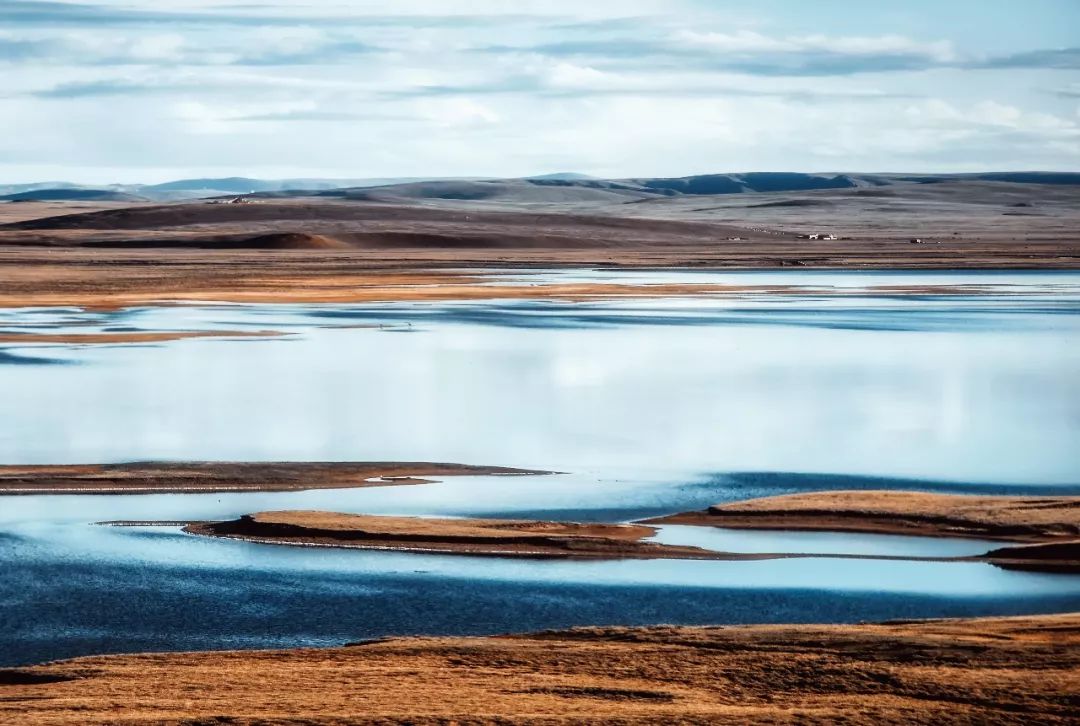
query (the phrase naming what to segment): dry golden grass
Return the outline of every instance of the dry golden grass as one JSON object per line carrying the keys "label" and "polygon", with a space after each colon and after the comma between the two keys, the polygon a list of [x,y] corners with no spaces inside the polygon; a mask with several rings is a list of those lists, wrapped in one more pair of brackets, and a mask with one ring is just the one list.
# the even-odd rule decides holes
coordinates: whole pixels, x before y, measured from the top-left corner
{"label": "dry golden grass", "polygon": [[888,724],[1073,724],[1080,718],[1080,615],[839,626],[800,626],[597,628],[511,637],[395,639],[345,648],[92,657],[0,673],[0,722],[23,726],[117,724],[191,724],[546,723],[626,723],[838,724],[881,726]]}

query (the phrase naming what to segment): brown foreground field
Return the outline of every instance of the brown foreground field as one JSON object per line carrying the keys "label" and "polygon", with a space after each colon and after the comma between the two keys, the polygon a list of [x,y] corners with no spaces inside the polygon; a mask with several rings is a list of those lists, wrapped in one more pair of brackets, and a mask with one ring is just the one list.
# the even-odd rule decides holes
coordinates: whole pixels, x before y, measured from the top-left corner
{"label": "brown foreground field", "polygon": [[247,491],[282,491],[349,488],[427,483],[424,477],[466,475],[516,475],[549,473],[499,467],[436,463],[380,462],[140,462],[98,465],[0,465],[0,495],[27,494],[124,494]]}
{"label": "brown foreground field", "polygon": [[874,625],[598,628],[497,637],[391,639],[336,648],[269,651],[185,653],[87,657],[28,668],[0,670],[0,721],[24,726],[114,724],[305,724],[309,726],[380,723],[621,723],[842,724],[874,726],[889,724],[1074,724],[1080,718],[1080,614],[1054,616],[897,622]]}
{"label": "brown foreground field", "polygon": [[248,514],[230,522],[191,522],[183,529],[188,533],[266,543],[365,549],[388,549],[416,552],[509,557],[601,559],[616,558],[681,559],[720,559],[722,555],[694,547],[667,545],[642,541],[657,532],[655,528],[641,525],[556,522],[526,520],[460,519],[378,516],[315,511],[283,511]]}

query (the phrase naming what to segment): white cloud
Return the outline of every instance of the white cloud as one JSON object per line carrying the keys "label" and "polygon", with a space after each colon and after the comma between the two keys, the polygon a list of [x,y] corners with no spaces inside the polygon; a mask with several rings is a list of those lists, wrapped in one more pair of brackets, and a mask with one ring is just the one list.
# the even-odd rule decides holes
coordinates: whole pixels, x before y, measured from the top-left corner
{"label": "white cloud", "polygon": [[441,98],[424,100],[416,103],[421,115],[440,126],[471,126],[479,124],[495,124],[501,120],[501,116],[489,107],[472,99],[464,98]]}
{"label": "white cloud", "polygon": [[742,30],[731,33],[682,30],[674,34],[674,42],[721,53],[744,54],[781,54],[820,53],[843,55],[868,56],[882,55],[923,57],[929,60],[944,63],[956,60],[957,56],[951,44],[947,41],[923,42],[897,35],[871,36],[829,36],[818,34],[779,37],[771,36],[748,30]]}
{"label": "white cloud", "polygon": [[187,42],[183,36],[174,33],[154,34],[138,38],[129,46],[129,57],[133,60],[145,62],[166,62],[177,63],[184,59]]}
{"label": "white cloud", "polygon": [[613,74],[600,71],[590,67],[559,61],[547,68],[544,74],[546,83],[550,86],[556,88],[583,89],[611,87],[613,85],[618,85],[618,77]]}

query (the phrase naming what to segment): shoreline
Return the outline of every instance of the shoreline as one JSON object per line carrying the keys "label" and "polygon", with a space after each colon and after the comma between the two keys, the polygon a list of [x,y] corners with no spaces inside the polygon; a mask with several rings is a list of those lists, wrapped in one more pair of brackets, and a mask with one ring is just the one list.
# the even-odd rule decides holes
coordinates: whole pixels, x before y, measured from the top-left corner
{"label": "shoreline", "polygon": [[101,724],[152,716],[156,722],[267,721],[305,719],[305,723],[435,722],[608,720],[630,723],[726,721],[767,724],[799,722],[867,724],[896,723],[1014,723],[1067,724],[1080,718],[1080,707],[1073,698],[1080,670],[1080,614],[883,622],[878,624],[594,627],[516,635],[388,638],[337,647],[92,656],[26,667],[0,669],[0,715],[27,724]]}
{"label": "shoreline", "polygon": [[293,491],[411,485],[437,482],[426,477],[453,476],[499,476],[544,475],[554,472],[490,466],[421,462],[135,462],[95,465],[0,465],[0,496],[65,494],[88,495],[219,493],[234,492]]}

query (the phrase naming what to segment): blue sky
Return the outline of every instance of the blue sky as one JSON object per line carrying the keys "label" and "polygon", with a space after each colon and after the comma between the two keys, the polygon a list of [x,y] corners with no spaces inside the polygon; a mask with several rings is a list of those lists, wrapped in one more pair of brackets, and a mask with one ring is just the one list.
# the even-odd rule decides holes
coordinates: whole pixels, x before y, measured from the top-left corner
{"label": "blue sky", "polygon": [[66,180],[92,183],[154,181],[186,176],[367,177],[480,175],[507,176],[576,170],[601,176],[652,176],[752,170],[846,171],[974,171],[992,169],[1080,169],[1080,2],[1073,0],[909,0],[887,3],[862,0],[471,0],[151,0],[56,1],[0,0],[0,182]]}

